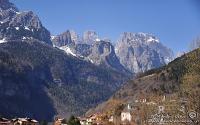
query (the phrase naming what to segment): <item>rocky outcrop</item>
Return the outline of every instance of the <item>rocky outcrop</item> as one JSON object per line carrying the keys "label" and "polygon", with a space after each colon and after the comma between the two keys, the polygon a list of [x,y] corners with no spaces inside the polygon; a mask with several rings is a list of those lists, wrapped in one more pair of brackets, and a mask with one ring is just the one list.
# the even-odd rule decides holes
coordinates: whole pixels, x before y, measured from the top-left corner
{"label": "rocky outcrop", "polygon": [[74,41],[72,39],[72,35],[68,29],[67,31],[59,35],[52,37],[52,39],[54,46],[60,47],[62,46],[69,45],[67,46],[74,45]]}
{"label": "rocky outcrop", "polygon": [[83,35],[83,40],[82,41],[83,43],[91,45],[92,44],[97,40],[99,39],[99,38],[96,32],[91,30],[87,30],[89,31],[85,31]]}
{"label": "rocky outcrop", "polygon": [[[81,58],[90,62],[96,65],[101,66],[105,66],[108,68],[110,68],[120,72],[122,72],[130,74],[120,63],[115,53],[114,47],[110,41],[106,39],[107,40],[102,40],[98,39],[96,32],[92,31],[88,31],[84,32],[84,35],[82,41],[77,34],[73,31],[68,30],[68,31],[65,32],[59,35],[52,37],[53,45],[62,49],[64,46],[64,48],[68,48],[68,52],[66,49],[66,53],[70,54],[77,57]],[[70,53],[69,51],[70,49]]]}
{"label": "rocky outcrop", "polygon": [[31,11],[23,12],[19,12],[17,8],[11,3],[7,0],[1,0],[0,9],[0,39],[6,39],[10,41],[14,40],[18,39],[16,40],[22,39],[20,40],[35,39],[39,40],[42,42],[52,45],[52,43],[50,39],[50,32],[44,27],[43,26],[40,20],[37,15],[36,15]]}
{"label": "rocky outcrop", "polygon": [[90,58],[94,64],[106,66],[110,68],[115,69],[115,70],[123,72],[128,73],[128,72],[121,64],[115,53],[114,46],[109,42],[104,41],[100,40],[101,41],[97,41],[92,45],[91,49],[91,53],[88,56],[88,58]]}
{"label": "rocky outcrop", "polygon": [[116,44],[115,49],[115,51],[121,63],[125,68],[131,72],[135,73],[142,72],[155,68],[159,67],[166,64],[172,60],[173,56],[173,52],[169,49],[162,45],[162,43],[160,43],[159,39],[154,36],[150,34],[142,33],[130,33],[126,32],[122,34],[121,37]]}

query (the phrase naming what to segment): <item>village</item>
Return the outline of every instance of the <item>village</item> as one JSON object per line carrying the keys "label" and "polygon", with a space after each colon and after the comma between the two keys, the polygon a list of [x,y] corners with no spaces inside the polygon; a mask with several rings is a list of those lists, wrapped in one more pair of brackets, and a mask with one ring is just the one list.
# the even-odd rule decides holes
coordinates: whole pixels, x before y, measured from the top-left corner
{"label": "village", "polygon": [[[134,101],[124,105],[123,109],[120,112],[120,114],[116,114],[116,112],[113,112],[113,114],[106,115],[99,112],[84,118],[79,118],[81,125],[147,125],[164,124],[168,125],[170,122],[170,125],[175,125],[180,124],[191,123],[193,119],[194,121],[199,119],[199,114],[189,110],[187,112],[187,106],[188,100],[184,98],[179,98],[179,99],[173,96],[165,95],[161,97],[160,98],[152,99],[141,97],[143,98],[135,99]],[[190,116],[193,115],[192,119]]]}
{"label": "village", "polygon": [[29,118],[18,118],[10,119],[4,118],[0,118],[0,125],[39,125],[39,122],[37,120]]}
{"label": "village", "polygon": [[[123,109],[121,109],[120,114],[117,115],[114,111],[113,114],[106,115],[99,112],[88,116],[83,117],[74,117],[74,119],[78,121],[78,124],[83,125],[139,125],[168,124],[169,121],[172,125],[174,119],[174,125],[178,122],[191,122],[189,118],[184,115],[187,113],[185,109],[186,109],[186,105],[187,101],[186,99],[179,99],[179,101],[174,99],[170,96],[164,96],[159,100],[161,101],[153,101],[146,98],[142,98],[136,99],[134,101],[124,105]],[[0,118],[0,125],[38,125],[40,124],[37,120],[29,118],[17,118],[9,120],[9,119],[4,118]],[[48,123],[48,124],[55,125],[68,125],[65,119],[63,118],[56,117],[52,123]],[[195,115],[193,111],[193,120],[198,118],[199,113]]]}

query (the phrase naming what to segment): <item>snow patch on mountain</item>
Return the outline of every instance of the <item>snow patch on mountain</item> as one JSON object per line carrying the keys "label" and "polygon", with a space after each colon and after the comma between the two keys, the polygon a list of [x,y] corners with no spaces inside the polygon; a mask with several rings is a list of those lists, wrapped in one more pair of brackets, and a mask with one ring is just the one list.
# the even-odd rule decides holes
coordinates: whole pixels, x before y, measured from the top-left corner
{"label": "snow patch on mountain", "polygon": [[4,43],[7,42],[5,38],[1,40],[0,39],[0,43]]}
{"label": "snow patch on mountain", "polygon": [[159,40],[151,37],[150,36],[147,40],[147,43],[154,42],[160,43],[159,42]]}
{"label": "snow patch on mountain", "polygon": [[52,34],[51,39],[51,40],[55,39],[56,36],[53,36]]}
{"label": "snow patch on mountain", "polygon": [[177,58],[182,56],[186,53],[188,53],[183,51],[181,52],[177,52],[176,56],[174,57]]}
{"label": "snow patch on mountain", "polygon": [[19,27],[15,27],[16,30],[19,30]]}
{"label": "snow patch on mountain", "polygon": [[25,28],[26,30],[30,30],[26,25]]}
{"label": "snow patch on mountain", "polygon": [[24,36],[23,35],[22,40],[30,40],[35,38],[32,37],[26,37]]}
{"label": "snow patch on mountain", "polygon": [[122,34],[120,38],[116,44],[115,49],[116,55],[117,55],[119,59],[121,64],[128,70],[131,72],[135,73],[142,72],[165,65],[172,61],[173,57],[173,53],[172,50],[166,47],[161,43],[157,37],[151,34],[147,33],[134,33],[126,32]]}
{"label": "snow patch on mountain", "polygon": [[14,12],[17,14],[22,14],[19,12]]}
{"label": "snow patch on mountain", "polygon": [[63,46],[58,48],[60,49],[66,52],[66,53],[71,55],[77,57],[77,55],[73,53],[71,49],[67,46]]}
{"label": "snow patch on mountain", "polygon": [[94,64],[94,61],[88,57],[87,58],[90,62]]}
{"label": "snow patch on mountain", "polygon": [[169,58],[165,58],[164,60],[166,64],[167,64],[172,61],[172,59],[168,57]]}
{"label": "snow patch on mountain", "polygon": [[98,37],[95,41],[99,42],[100,41],[101,41]]}

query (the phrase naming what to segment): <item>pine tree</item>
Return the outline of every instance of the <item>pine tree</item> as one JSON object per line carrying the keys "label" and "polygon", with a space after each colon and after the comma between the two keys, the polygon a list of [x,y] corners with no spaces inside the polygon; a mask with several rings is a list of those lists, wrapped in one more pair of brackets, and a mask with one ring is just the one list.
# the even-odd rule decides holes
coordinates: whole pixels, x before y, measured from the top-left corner
{"label": "pine tree", "polygon": [[79,120],[73,116],[71,116],[67,124],[70,125],[81,125]]}

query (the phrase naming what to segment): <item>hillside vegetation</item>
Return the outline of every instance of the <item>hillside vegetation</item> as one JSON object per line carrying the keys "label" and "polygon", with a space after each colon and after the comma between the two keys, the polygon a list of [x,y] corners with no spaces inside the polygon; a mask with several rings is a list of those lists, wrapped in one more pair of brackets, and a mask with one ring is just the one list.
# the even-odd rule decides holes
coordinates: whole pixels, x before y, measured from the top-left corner
{"label": "hillside vegetation", "polygon": [[[184,55],[176,59],[170,63],[166,66],[156,69],[151,70],[141,74],[138,74],[136,79],[130,81],[125,85],[118,91],[107,101],[101,104],[97,108],[89,110],[87,114],[97,112],[101,112],[108,117],[112,115],[120,115],[120,112],[124,109],[127,104],[135,104],[136,100],[146,99],[147,103],[143,105],[143,103],[139,103],[140,112],[141,116],[141,120],[145,120],[145,116],[149,114],[153,113],[156,108],[155,106],[147,106],[148,103],[153,102],[157,105],[173,105],[173,108],[170,108],[169,114],[175,111],[178,113],[178,107],[185,105],[188,112],[193,111],[199,114],[200,112],[200,49],[197,49]],[[166,97],[167,102],[163,102],[163,97]],[[200,123],[192,123],[186,123],[189,124],[198,124]]]}
{"label": "hillside vegetation", "polygon": [[125,75],[115,71],[96,66],[91,63],[87,62],[75,57],[68,55],[63,51],[40,42],[36,40],[29,40],[28,42],[14,41],[10,41],[6,43],[0,44],[0,101],[1,99],[0,108],[0,115],[7,117],[32,117],[40,120],[41,119],[51,120],[56,115],[60,115],[64,117],[68,117],[73,114],[76,115],[81,115],[90,108],[105,100],[116,91],[127,78]]}

